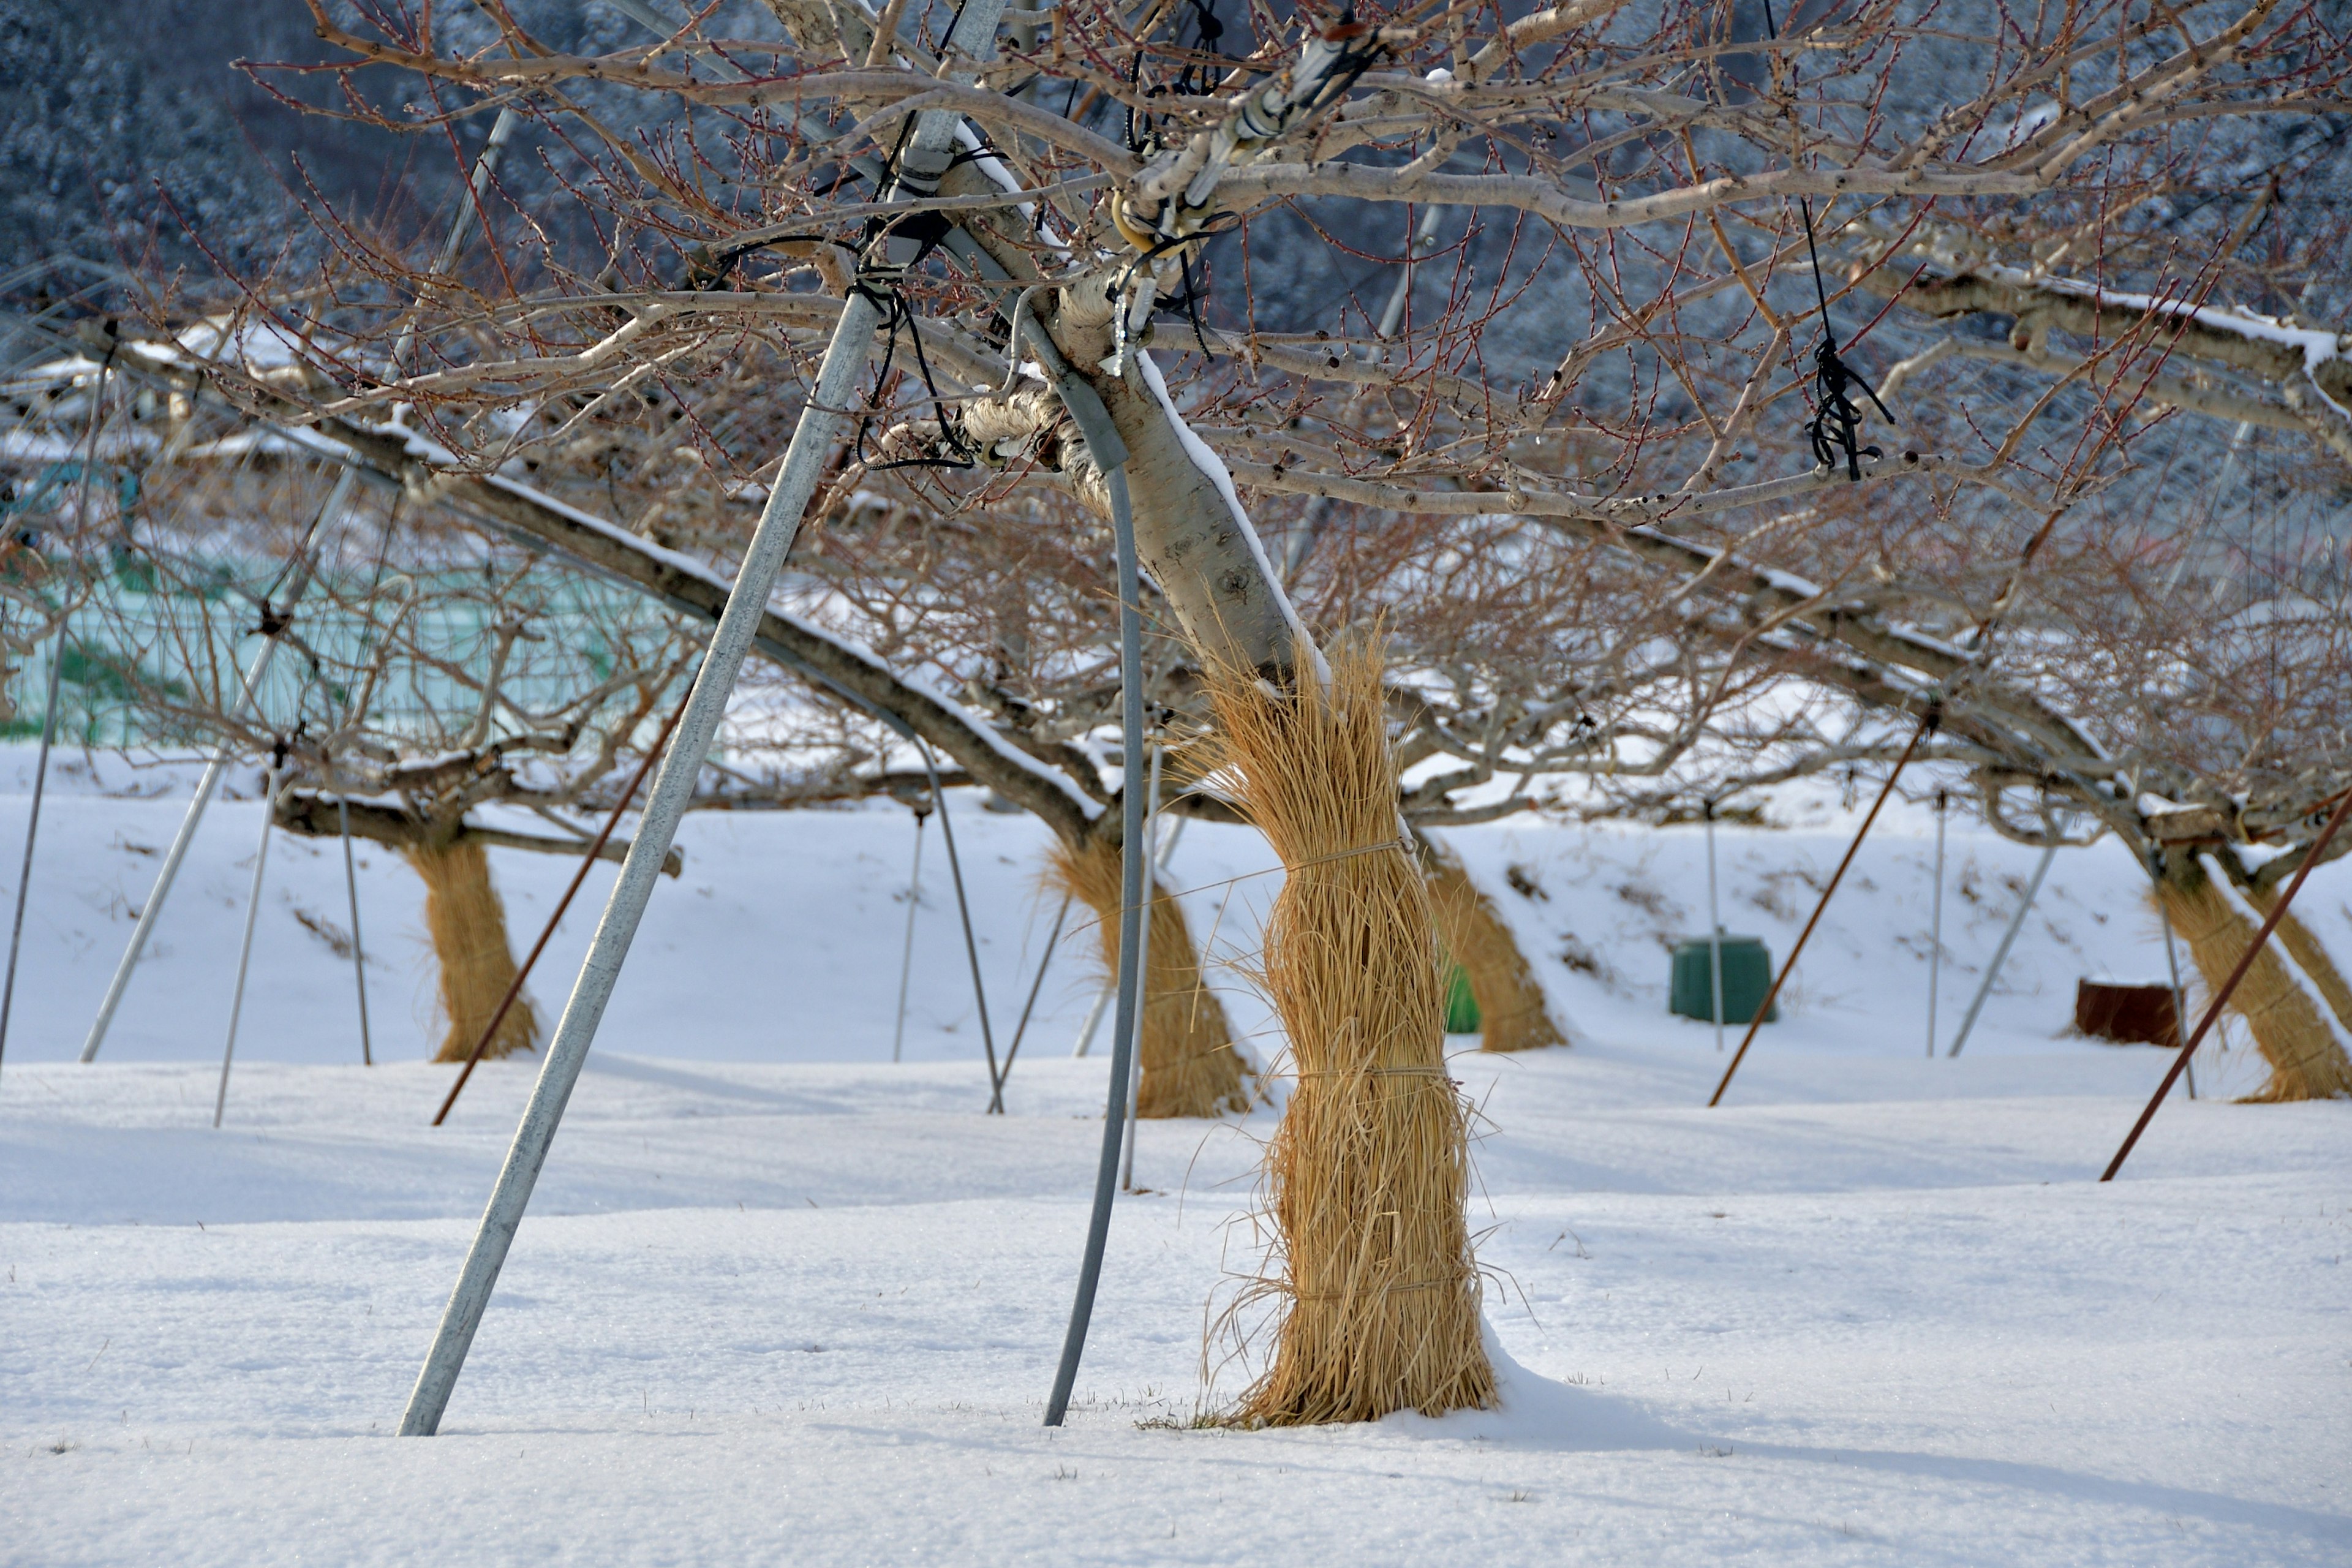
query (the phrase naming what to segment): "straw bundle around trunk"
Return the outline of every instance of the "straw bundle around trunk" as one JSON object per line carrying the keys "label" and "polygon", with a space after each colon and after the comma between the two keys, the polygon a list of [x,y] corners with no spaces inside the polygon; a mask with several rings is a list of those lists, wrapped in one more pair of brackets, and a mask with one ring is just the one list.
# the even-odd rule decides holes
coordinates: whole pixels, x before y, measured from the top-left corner
{"label": "straw bundle around trunk", "polygon": [[1264,982],[1286,1030],[1297,1085],[1266,1156],[1265,1184],[1279,1274],[1265,1282],[1282,1304],[1273,1360],[1230,1419],[1251,1426],[1370,1420],[1404,1408],[1430,1414],[1493,1404],[1496,1386],[1479,1333],[1481,1292],[1465,1216],[1468,1183],[1465,1107],[1443,1062],[1444,974],[1429,892],[1399,820],[1376,655],[1358,651],[1333,659],[1330,690],[1302,673],[1300,692],[1278,695],[1250,672],[1217,671],[1208,687],[1218,722],[1215,762],[1240,810],[1267,836],[1287,872],[1264,928]]}
{"label": "straw bundle around trunk", "polygon": [[[439,969],[439,996],[449,1028],[434,1060],[465,1061],[516,975],[501,900],[492,884],[485,851],[478,843],[462,839],[451,846],[404,846],[400,852],[426,885],[425,918]],[[528,996],[518,996],[483,1054],[489,1059],[532,1048],[538,1038],[538,1022]]]}
{"label": "straw bundle around trunk", "polygon": [[1433,915],[1444,946],[1467,974],[1480,1016],[1482,1050],[1500,1053],[1565,1045],[1566,1039],[1549,1014],[1546,996],[1534,973],[1499,914],[1457,861],[1445,850],[1424,839],[1421,864],[1430,885]]}
{"label": "straw bundle around trunk", "polygon": [[[2273,938],[2283,944],[2294,963],[2319,992],[2346,1030],[2352,1030],[2352,987],[2317,937],[2291,910],[2281,918]],[[2276,901],[2276,890],[2247,889],[2244,896],[2259,913],[2267,916]]]}
{"label": "straw bundle around trunk", "polygon": [[[2266,944],[2231,997],[2230,1006],[2243,1017],[2272,1074],[2267,1084],[2248,1100],[2282,1101],[2330,1098],[2352,1092],[2352,1065],[2313,995],[2295,981],[2274,942]],[[2254,929],[2200,867],[2188,880],[2169,877],[2160,884],[2169,919],[2189,947],[2209,993],[2225,983],[2251,943]]]}
{"label": "straw bundle around trunk", "polygon": [[[1216,1117],[1229,1111],[1245,1112],[1251,1104],[1247,1068],[1233,1045],[1223,1011],[1203,979],[1196,951],[1180,904],[1155,878],[1148,938],[1146,988],[1142,1014],[1138,1025],[1138,1118]],[[1116,976],[1120,936],[1121,857],[1118,846],[1098,839],[1076,848],[1058,841],[1048,853],[1046,879],[1092,911],[1105,975]]]}

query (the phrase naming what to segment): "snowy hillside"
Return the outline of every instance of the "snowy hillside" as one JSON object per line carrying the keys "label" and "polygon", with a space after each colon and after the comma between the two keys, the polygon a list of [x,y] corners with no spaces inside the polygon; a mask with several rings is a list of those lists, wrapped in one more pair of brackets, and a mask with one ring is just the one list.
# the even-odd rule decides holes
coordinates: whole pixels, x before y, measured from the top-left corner
{"label": "snowy hillside", "polygon": [[[1521,1058],[1455,1058],[1483,1118],[1474,1213],[1495,1344],[1513,1363],[1500,1412],[1275,1435],[1186,1428],[1248,1376],[1205,1331],[1258,1258],[1246,1219],[1267,1110],[1241,1123],[1146,1123],[1134,1197],[1122,1200],[1072,1425],[1043,1430],[1098,1140],[1104,1059],[1069,1057],[1096,982],[1066,948],[1047,978],[1000,1120],[984,1117],[979,1035],[937,823],[927,840],[906,1065],[888,1063],[912,820],[898,808],[690,818],[684,877],[663,882],[439,1438],[390,1438],[530,1080],[529,1060],[485,1067],[446,1129],[426,1126],[451,1069],[432,1066],[418,882],[373,847],[360,875],[380,1067],[360,1068],[350,964],[327,942],[349,922],[334,845],[277,841],[225,1130],[209,1118],[259,809],[249,786],[215,807],[99,1064],[72,1061],[183,802],[176,782],[136,801],[68,775],[46,805],[0,1115],[0,1563],[2352,1563],[2352,1373],[2342,1263],[2352,1247],[2352,1106],[2227,1104],[2258,1077],[2243,1056],[2206,1066],[2203,1100],[2168,1104],[2118,1184],[2091,1183],[2163,1068],[2159,1052],[2063,1038],[2076,977],[2160,978],[2165,957],[2129,859],[2111,845],[2064,854],[1963,1058],[1923,1059],[1932,816],[1906,808],[1883,820],[1722,1110],[1702,1109],[1719,1067],[1710,1028],[1664,1015],[1665,941],[1705,925],[1701,831],[1497,826],[1451,836],[1536,963],[1576,1044]],[[1055,913],[1035,890],[1037,826],[954,803],[1002,1049]],[[1851,828],[1835,798],[1775,805],[1798,827],[1721,832],[1724,923],[1784,952]],[[2034,854],[1954,826],[1941,1029],[1948,1040]],[[1274,886],[1253,835],[1192,826],[1173,859],[1194,931],[1241,957]],[[520,950],[570,872],[559,860],[494,854]],[[531,984],[545,1013],[559,1007],[612,874],[599,869]],[[2352,866],[2315,876],[2303,907],[2339,952],[2352,951]],[[1271,1058],[1265,1015],[1226,970],[1234,1025]],[[10,875],[25,817],[21,786],[0,804]]]}

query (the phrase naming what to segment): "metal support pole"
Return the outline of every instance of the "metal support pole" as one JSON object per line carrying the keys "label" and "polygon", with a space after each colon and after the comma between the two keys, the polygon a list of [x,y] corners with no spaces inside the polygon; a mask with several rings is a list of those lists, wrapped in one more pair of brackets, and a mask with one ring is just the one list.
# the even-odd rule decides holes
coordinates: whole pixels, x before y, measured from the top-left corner
{"label": "metal support pole", "polygon": [[1115,975],[1100,988],[1083,1022],[1073,1054],[1074,1058],[1082,1058],[1087,1056],[1102,1018],[1118,994]]}
{"label": "metal support pole", "polygon": [[[436,1433],[573,1087],[719,723],[772,588],[831,451],[850,427],[850,410],[883,313],[869,291],[854,289],[844,300],[834,335],[698,676],[684,720],[666,756],[585,961],[401,1423],[402,1436]],[[926,110],[903,150],[893,195],[911,194],[906,175],[944,167],[959,120],[945,111]],[[1003,0],[967,0],[947,40],[955,57],[968,62],[991,58]]]}
{"label": "metal support pole", "polygon": [[912,947],[919,894],[919,881],[924,829],[929,812],[929,807],[919,807],[913,812],[918,827],[908,893],[908,911],[903,945],[901,976],[898,993],[897,1016],[891,1060],[895,1064],[902,1061],[903,1040],[911,972]]}
{"label": "metal support pole", "polygon": [[1996,949],[1947,1055],[1948,1059],[1958,1056],[2028,915],[2059,847],[2054,841],[2043,851],[2015,913]]}
{"label": "metal support pole", "polygon": [[1406,258],[1377,329],[1376,336],[1382,341],[1392,339],[1400,330],[1414,276],[1417,261],[1433,244],[1438,227],[1445,210],[1443,206],[1433,205],[1425,209],[1424,216],[1409,245]]}
{"label": "metal support pole", "polygon": [[[2160,847],[2151,847],[2146,867],[2151,878],[2152,890],[2164,938],[2171,991],[2175,1005],[2174,1029],[2176,1048],[2182,1043],[2182,1030],[2187,1025],[2185,990],[2181,979],[2173,925],[2169,918],[2168,906],[2163,895],[2163,852]],[[2192,1063],[2184,1072],[2184,1087],[2192,1101],[2199,1098]]]}
{"label": "metal support pole", "polygon": [[1926,1056],[1930,1061],[1936,1058],[1937,1019],[1940,972],[1942,896],[1946,859],[1947,792],[1939,787],[1935,797],[1937,844],[1934,868],[1930,969],[1927,1011]]}
{"label": "metal support pole", "polygon": [[1058,909],[1034,976],[1003,1064],[1003,1079],[1007,1080],[1042,988],[1043,983],[1057,947],[1072,901],[1071,895],[1066,894]]}
{"label": "metal support pole", "polygon": [[1117,447],[1117,462],[1107,461],[1101,441],[1090,428],[1086,432],[1097,461],[1105,466],[1113,507],[1119,615],[1124,741],[1122,808],[1122,881],[1118,995],[1104,1134],[1077,1290],[1045,1420],[1046,1426],[1062,1426],[1071,1399],[1099,1281],[1125,1127],[1124,1114],[1133,1061],[1140,973],[1140,925],[1148,868],[1143,837],[1144,792],[1142,659],[1140,647],[1139,577],[1124,466],[1126,449]]}
{"label": "metal support pole", "polygon": [[[2180,1030],[2186,1020],[2185,994],[2181,981],[2172,923],[2169,919],[2168,909],[2162,896],[2159,874],[2156,900],[2164,938],[2175,1011],[2174,1026],[2176,1047],[2181,1043]],[[2191,1100],[2198,1098],[2192,1065],[2185,1074],[2185,1086]],[[2151,872],[2155,873],[2155,861],[2161,852],[2158,850],[2151,855]]]}
{"label": "metal support pole", "polygon": [[[1144,836],[1147,846],[1154,849],[1143,895],[1144,902],[1139,924],[1138,992],[1136,1005],[1139,1025],[1149,1005],[1149,962],[1153,908],[1157,894],[1157,854],[1153,842],[1159,820],[1159,801],[1163,755],[1161,746],[1156,743],[1151,747],[1147,796]],[[1122,1191],[1133,1192],[1140,1072],[1137,1070],[1129,1076],[1125,1110],[1124,1147],[1120,1187]]]}
{"label": "metal support pole", "polygon": [[[55,738],[67,629],[70,616],[69,609],[58,620],[47,685],[44,717],[23,858],[13,917],[5,982],[0,987],[0,1058],[5,1058],[5,1043],[13,1008],[13,997],[48,761]],[[86,451],[78,478],[76,531],[87,530],[91,474],[96,463],[99,435],[104,416],[108,374],[116,351],[110,347],[101,363],[93,389]]]}
{"label": "metal support pole", "polygon": [[930,782],[935,807],[941,818],[943,839],[950,863],[982,1037],[992,1094],[986,1114],[1003,1114],[1002,1085],[974,931],[951,823],[934,758],[928,744],[918,738],[917,744]]}
{"label": "metal support pole", "polygon": [[[224,745],[208,763],[135,925],[134,931],[109,986],[79,1059],[89,1064],[98,1054],[205,811],[231,760],[231,749]],[[282,635],[282,626],[278,634],[268,636],[244,673],[242,695],[232,720],[243,718],[253,708]],[[305,591],[312,574],[310,556],[306,553],[298,563],[289,595],[288,614]],[[329,510],[338,506],[352,480],[353,471],[346,468],[328,502]]]}
{"label": "metal support pole", "polygon": [[347,799],[338,795],[339,832],[341,841],[347,878],[347,889],[352,924],[352,939],[362,1049],[363,1065],[372,1067],[373,1063],[369,1012],[365,984],[364,962],[352,847],[349,830]]}
{"label": "metal support pole", "polygon": [[1716,1048],[1719,1055],[1725,1048],[1725,1007],[1720,942],[1723,931],[1718,913],[1715,818],[1715,802],[1711,798],[1704,803],[1706,843],[1712,1014]]}
{"label": "metal support pole", "polygon": [[1047,333],[1032,322],[1028,337],[1105,477],[1111,504],[1119,620],[1123,778],[1121,793],[1121,892],[1118,1001],[1104,1129],[1084,1254],[1065,1342],[1045,1417],[1046,1426],[1062,1426],[1073,1393],[1099,1282],[1125,1131],[1123,1116],[1133,1064],[1140,977],[1140,926],[1148,870],[1143,829],[1146,789],[1144,747],[1145,726],[1139,571],[1125,467],[1129,454],[1097,394],[1068,370]]}
{"label": "metal support pole", "polygon": [[250,956],[257,919],[283,755],[282,751],[273,756],[266,775],[261,828],[243,933],[213,1123],[216,1131],[222,1124],[230,1071],[247,984]]}
{"label": "metal support pole", "polygon": [[44,797],[46,773],[56,730],[66,631],[65,619],[59,619],[47,685],[46,706],[6,964],[5,987],[0,987],[0,1059],[5,1059],[5,1047],[10,1017],[39,819]]}
{"label": "metal support pole", "polygon": [[2217,991],[2194,1031],[2179,1048],[2177,1058],[2099,1180],[2112,1182],[2179,1077],[2187,1069],[2193,1053],[2218,1019],[2240,983],[2253,965],[2276,926],[2283,920],[2312,868],[2321,862],[2329,844],[2352,810],[2352,791],[2347,791],[2307,850],[2284,890],[2278,897],[2226,981]]}
{"label": "metal support pole", "polygon": [[1874,801],[1784,963],[1759,1004],[1741,1043],[1707,1104],[1710,1109],[1718,1105],[1780,993],[1885,803],[1921,742],[1928,737],[1940,723],[1940,708],[1932,700]]}
{"label": "metal support pole", "polygon": [[868,358],[880,311],[866,294],[854,291],[845,300],[835,333],[698,677],[683,724],[663,761],[649,802],[617,879],[402,1420],[402,1436],[435,1434],[623,963],[718,728],[769,594],[830,451],[848,424],[845,414]]}
{"label": "metal support pole", "polygon": [[512,109],[500,109],[469,175],[467,186],[429,275],[425,289],[411,310],[392,350],[391,362],[396,372],[404,363],[416,335],[418,320],[434,292],[438,280],[454,267],[477,209],[484,202],[504,147],[520,118]]}

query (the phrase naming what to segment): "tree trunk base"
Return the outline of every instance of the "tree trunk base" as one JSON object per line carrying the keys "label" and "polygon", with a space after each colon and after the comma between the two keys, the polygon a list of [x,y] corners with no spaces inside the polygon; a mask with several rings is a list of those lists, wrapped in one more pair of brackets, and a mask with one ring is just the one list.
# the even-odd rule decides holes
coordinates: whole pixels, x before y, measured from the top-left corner
{"label": "tree trunk base", "polygon": [[1428,887],[1400,826],[1376,655],[1360,651],[1333,659],[1329,692],[1306,676],[1297,695],[1273,694],[1251,673],[1221,672],[1211,682],[1221,761],[1243,814],[1267,836],[1288,873],[1265,928],[1264,982],[1286,1030],[1297,1085],[1266,1156],[1264,1183],[1276,1237],[1269,1280],[1235,1305],[1236,1312],[1270,1291],[1282,1308],[1271,1364],[1226,1420],[1249,1426],[1372,1420],[1406,1408],[1431,1415],[1495,1403],[1496,1384],[1480,1334],[1481,1286],[1467,1233],[1467,1109],[1443,1060],[1444,968]]}
{"label": "tree trunk base", "polygon": [[[1139,1022],[1137,1115],[1143,1119],[1208,1117],[1246,1112],[1252,1101],[1247,1068],[1231,1040],[1223,1009],[1205,982],[1181,906],[1155,879],[1148,939],[1145,1001]],[[1076,850],[1058,841],[1048,855],[1047,879],[1094,912],[1105,973],[1116,976],[1118,955],[1122,858],[1117,847],[1097,839]]]}
{"label": "tree trunk base", "polygon": [[1444,946],[1467,974],[1477,1005],[1483,1052],[1507,1053],[1568,1044],[1550,1015],[1542,987],[1501,917],[1451,853],[1430,843],[1422,860],[1430,885],[1433,915]]}
{"label": "tree trunk base", "polygon": [[[426,884],[425,918],[439,971],[439,998],[448,1028],[434,1061],[466,1061],[517,973],[501,901],[491,880],[485,849],[478,843],[462,839],[448,847],[404,847],[399,853]],[[531,1049],[538,1041],[539,1022],[528,996],[518,996],[483,1053],[486,1060]]]}

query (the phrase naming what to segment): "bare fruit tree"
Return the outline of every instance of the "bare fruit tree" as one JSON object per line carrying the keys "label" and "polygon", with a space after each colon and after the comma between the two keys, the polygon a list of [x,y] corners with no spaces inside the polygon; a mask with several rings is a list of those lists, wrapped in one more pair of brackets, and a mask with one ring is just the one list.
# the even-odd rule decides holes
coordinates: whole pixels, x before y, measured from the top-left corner
{"label": "bare fruit tree", "polygon": [[[740,545],[820,345],[851,307],[885,323],[887,344],[789,594],[826,633],[935,667],[1023,751],[1076,779],[1089,837],[1111,821],[1079,752],[1108,713],[1101,605],[1113,485],[1069,413],[1074,395],[1108,410],[1164,639],[1160,688],[1190,721],[1262,736],[1206,785],[1286,845],[1328,844],[1266,767],[1384,781],[1423,823],[1525,807],[1558,776],[1671,780],[1712,735],[1801,768],[1871,742],[1849,717],[1790,719],[1769,700],[1776,683],[1916,720],[1933,708],[1994,790],[2071,791],[2112,823],[2137,804],[2048,653],[2049,608],[2112,618],[2130,582],[2070,603],[2168,411],[2237,413],[2338,450],[2342,339],[2287,321],[2325,266],[2299,196],[2339,174],[2294,128],[2339,121],[2348,44],[2317,5],[2012,6],[1565,5],[1523,12],[1426,3],[1380,15],[1077,4],[1012,14],[992,47],[942,54],[943,9],[778,1],[710,10],[631,47],[584,49],[572,11],[514,5],[457,16],[313,6],[330,62],[348,89],[348,113],[435,128],[494,108],[530,128],[532,160],[473,170],[482,252],[459,268],[344,222],[315,277],[280,277],[251,298],[299,352],[273,416],[484,485],[537,483],[568,501],[594,488],[635,539],[723,563]],[[1377,1389],[1316,1358],[1346,1334],[1285,1340],[1253,1418],[1312,1419],[1486,1398],[1458,1289],[1388,1270],[1356,1305],[1444,1342]],[[1415,1038],[1377,1041],[1318,1115],[1381,1119],[1439,1049],[1418,973],[1377,1011]],[[1302,904],[1297,920],[1369,952],[1437,955],[1429,904],[1388,889],[1376,902]],[[1462,1258],[1458,1120],[1402,1187],[1422,1257]],[[1283,1229],[1290,1291],[1320,1267],[1301,1249],[1381,1245],[1321,1220]],[[2340,751],[2285,762],[2279,820],[2302,821]],[[1283,998],[1293,1039],[1328,1037],[1308,1000],[1378,982],[1352,975]],[[963,116],[954,149],[930,155],[905,134],[919,111]],[[1359,703],[1372,668],[1388,723],[1370,763]],[[2272,211],[2267,272],[2240,258]],[[2269,290],[2209,317],[2217,289]],[[1319,1166],[1300,1190],[1357,1190]],[[1336,688],[1320,642],[1349,648]]]}
{"label": "bare fruit tree", "polygon": [[[691,665],[695,647],[661,608],[516,549],[485,549],[478,535],[380,485],[362,484],[331,449],[218,404],[194,407],[152,374],[164,346],[129,340],[106,362],[69,353],[19,369],[14,444],[33,451],[62,424],[87,417],[106,474],[102,506],[79,517],[54,463],[28,463],[14,585],[35,603],[65,583],[82,741],[141,753],[259,759],[278,826],[301,834],[369,839],[394,850],[422,878],[446,1027],[441,1059],[467,1057],[517,973],[513,951],[485,850],[499,847],[575,856],[587,848],[595,812],[656,731]],[[486,1054],[502,1055],[534,1044],[538,1023],[526,998],[508,1012]],[[47,528],[54,492],[68,495],[64,527]]]}

